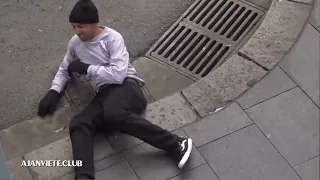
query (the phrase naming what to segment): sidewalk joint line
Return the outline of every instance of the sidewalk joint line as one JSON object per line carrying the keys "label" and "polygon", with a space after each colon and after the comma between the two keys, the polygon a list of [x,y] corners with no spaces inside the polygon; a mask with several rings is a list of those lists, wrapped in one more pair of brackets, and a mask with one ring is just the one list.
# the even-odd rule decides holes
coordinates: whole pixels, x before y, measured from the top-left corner
{"label": "sidewalk joint line", "polygon": [[308,98],[312,101],[314,105],[320,109],[320,108],[308,94],[299,86],[299,83],[294,80],[280,65],[278,67],[288,76],[289,76],[290,79],[296,84],[297,84],[297,86]]}
{"label": "sidewalk joint line", "polygon": [[300,180],[304,180],[302,178],[297,172],[294,168],[282,154],[281,152],[280,154],[280,152],[271,141],[261,129],[255,122],[248,114],[246,111],[244,111],[248,117],[252,120],[253,124],[258,128],[263,135],[269,142],[273,147],[285,161],[292,169],[300,179]]}
{"label": "sidewalk joint line", "polygon": [[[31,168],[31,166],[26,166],[27,170],[28,171],[30,175],[32,180],[37,180],[38,179],[35,174],[37,172],[34,172]],[[24,156],[23,154],[21,157],[23,161],[27,161]]]}
{"label": "sidewalk joint line", "polygon": [[122,156],[126,159],[125,160],[129,165],[139,180],[141,179],[138,175],[136,171],[134,169],[131,164],[128,160],[126,156],[125,156],[123,152],[121,152]]}
{"label": "sidewalk joint line", "polygon": [[297,85],[293,87],[278,94],[266,99],[262,101],[252,105],[246,108],[242,108],[240,105],[239,103],[239,106],[244,110],[248,110],[248,109],[260,104],[265,102],[282,94],[290,91],[298,87],[298,85]]}
{"label": "sidewalk joint line", "polygon": [[308,21],[308,24],[314,28],[314,29],[320,33],[320,31],[317,29],[320,28],[320,26],[318,27],[314,26],[311,22]]}
{"label": "sidewalk joint line", "polygon": [[[206,164],[208,163],[204,163],[199,165],[198,165],[185,171],[180,172],[180,173],[169,178],[166,179],[169,180],[176,177],[186,173],[197,168]],[[210,166],[209,163],[208,165]]]}
{"label": "sidewalk joint line", "polygon": [[211,143],[219,140],[227,136],[237,132],[250,126],[254,125],[253,121],[252,123],[249,124],[245,126],[234,131],[220,137],[204,144],[196,148],[200,148]]}
{"label": "sidewalk joint line", "polygon": [[303,162],[296,165],[293,167],[296,167],[309,161],[318,157],[319,157],[319,154],[311,158],[304,161]]}
{"label": "sidewalk joint line", "polygon": [[196,121],[202,118],[200,114],[194,107],[191,103],[183,93],[181,90],[179,93],[183,98],[184,100],[185,98],[186,103],[193,112],[195,113],[196,117]]}
{"label": "sidewalk joint line", "polygon": [[265,71],[269,71],[267,68],[262,65],[261,65],[257,62],[253,60],[253,59],[246,55],[240,52],[238,52],[238,55],[243,58],[248,60],[254,63],[258,66],[265,70]]}

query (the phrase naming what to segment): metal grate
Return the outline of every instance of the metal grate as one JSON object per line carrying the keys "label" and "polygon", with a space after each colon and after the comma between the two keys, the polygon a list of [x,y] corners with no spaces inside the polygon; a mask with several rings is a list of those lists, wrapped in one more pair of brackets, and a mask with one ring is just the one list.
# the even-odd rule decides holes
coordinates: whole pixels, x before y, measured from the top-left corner
{"label": "metal grate", "polygon": [[219,65],[224,58],[230,53],[231,47],[218,40],[212,38],[204,34],[199,30],[185,23],[181,22],[173,31],[167,39],[154,49],[154,51],[150,54],[154,57],[161,60],[182,71],[195,79],[199,79],[205,76],[212,70]]}
{"label": "metal grate", "polygon": [[259,10],[240,1],[228,0],[199,0],[196,4],[187,15],[184,19],[185,22],[205,31],[209,34],[214,34],[226,40],[230,43],[240,41],[247,33],[259,20],[263,14],[263,12]]}
{"label": "metal grate", "polygon": [[146,56],[163,63],[168,64],[184,74],[195,80],[198,80],[205,76],[211,71],[218,67],[237,47],[246,36],[258,23],[264,13],[264,12],[240,1],[232,0],[197,0],[191,6],[179,19],[153,46],[149,51]]}

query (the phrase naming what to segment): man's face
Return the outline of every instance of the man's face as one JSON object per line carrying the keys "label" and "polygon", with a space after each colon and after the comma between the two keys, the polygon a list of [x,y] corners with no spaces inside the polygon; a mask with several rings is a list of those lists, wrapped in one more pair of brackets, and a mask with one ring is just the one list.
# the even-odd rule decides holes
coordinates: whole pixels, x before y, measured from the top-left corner
{"label": "man's face", "polygon": [[75,34],[77,34],[77,35],[80,39],[80,40],[84,42],[89,40],[94,37],[95,30],[96,26],[95,24],[84,24],[72,23],[72,26],[74,30]]}

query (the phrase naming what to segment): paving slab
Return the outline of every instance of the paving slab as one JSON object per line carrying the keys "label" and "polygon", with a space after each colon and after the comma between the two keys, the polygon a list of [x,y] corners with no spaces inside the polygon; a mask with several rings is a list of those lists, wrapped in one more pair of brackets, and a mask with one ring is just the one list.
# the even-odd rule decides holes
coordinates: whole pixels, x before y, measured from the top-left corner
{"label": "paving slab", "polygon": [[[154,147],[146,143],[144,143],[134,148],[124,152],[126,158],[134,170],[141,180],[148,180],[152,179],[157,180],[165,180],[172,177],[180,174],[192,168],[193,168],[206,163],[202,157],[195,147],[193,147],[193,150],[190,156],[190,158],[185,166],[182,170],[179,169],[176,162],[171,159],[165,152]],[[186,136],[184,132],[180,128],[172,133],[182,136]]]}
{"label": "paving slab", "polygon": [[193,139],[193,142],[197,148],[198,147],[215,140],[235,131],[249,125],[253,123],[250,119],[237,103],[233,103],[221,111],[214,114],[210,115],[187,126],[183,127],[184,132],[191,138]]}
{"label": "paving slab", "polygon": [[[31,152],[23,156],[27,160],[73,160],[72,152],[72,148],[71,141],[69,137],[65,137],[65,138]],[[39,180],[43,179],[44,180],[54,179],[69,173],[73,171],[73,167],[43,167],[30,167],[30,169],[37,178]],[[103,137],[95,138],[94,149],[94,160],[97,161],[112,154],[116,154],[110,146],[105,137],[105,141],[102,141]]]}
{"label": "paving slab", "polygon": [[272,0],[240,0],[244,2],[249,2],[258,6],[262,7],[266,9],[269,9],[270,5],[271,7]]}
{"label": "paving slab", "polygon": [[255,61],[259,64],[270,70],[276,65],[289,50],[294,43],[309,16],[309,12],[311,11],[311,5],[300,3],[293,2],[285,0],[280,1],[278,0],[274,0],[265,17],[265,18],[258,29],[244,46],[239,51]]}
{"label": "paving slab", "polygon": [[42,118],[38,117],[32,119],[15,125],[8,128],[0,131],[1,143],[5,153],[7,160],[20,156],[39,148],[49,144],[69,135],[67,127],[71,118],[73,114],[72,110],[69,106],[65,106],[57,111],[53,116],[49,117]]}
{"label": "paving slab", "polygon": [[117,152],[120,152],[131,148],[139,144],[140,144],[144,142],[135,137],[125,134],[119,132],[115,132],[109,136],[108,135],[108,139],[112,148]]}
{"label": "paving slab", "polygon": [[146,83],[147,88],[151,94],[151,95],[155,100],[159,100],[165,97],[172,95],[177,92],[191,85],[194,81],[182,75],[172,68],[167,65],[161,64],[155,61],[145,57],[141,57],[133,62],[133,65],[137,70]]}
{"label": "paving slab", "polygon": [[319,53],[320,45],[320,33],[309,24],[307,24],[301,35],[295,44],[290,51],[279,64],[282,69],[289,75],[318,106],[320,106],[319,101],[320,96],[319,95],[319,80],[320,76],[319,71],[319,61],[320,57]]}
{"label": "paving slab", "polygon": [[319,154],[319,108],[313,104],[311,100],[297,87],[262,103],[245,110],[251,118],[259,127],[275,146],[279,151],[288,161],[293,167]]}
{"label": "paving slab", "polygon": [[[126,161],[123,155],[121,154],[114,154],[107,157],[96,162],[95,163],[95,172],[99,171],[108,167],[114,165],[123,161]],[[73,180],[75,179],[75,175],[73,170],[72,172],[68,174],[61,177],[60,176],[60,180]]]}
{"label": "paving slab", "polygon": [[310,16],[309,21],[314,27],[316,27],[320,26],[320,1],[318,0],[314,0],[313,3],[313,9]]}
{"label": "paving slab", "polygon": [[210,73],[206,76],[182,91],[183,94],[192,105],[195,109],[200,115],[202,117],[214,112],[218,108],[222,107],[227,103],[233,100],[239,96],[245,91],[251,87],[261,79],[267,72],[253,62],[243,58],[238,55],[234,55],[228,59],[219,67],[214,71]]}
{"label": "paving slab", "polygon": [[295,169],[299,175],[300,175],[303,180],[318,180],[319,178],[319,156],[315,157],[317,158],[314,158],[295,167]]}
{"label": "paving slab", "polygon": [[[21,179],[26,180],[33,180],[31,175],[28,169],[28,167],[21,166],[21,165],[23,161],[22,157],[17,157],[8,161],[7,163],[10,173],[11,179],[13,180],[17,180]],[[4,178],[0,176],[0,179],[4,179]]]}
{"label": "paving slab", "polygon": [[208,164],[203,164],[205,165],[202,165],[178,176],[168,179],[169,180],[218,180],[218,178]]}
{"label": "paving slab", "polygon": [[301,180],[299,176],[294,171],[286,161],[285,161],[268,140],[254,124],[245,128],[199,148],[200,153],[204,156],[208,163],[216,173],[218,177],[222,180],[247,179],[266,179],[297,180]]}
{"label": "paving slab", "polygon": [[237,99],[237,101],[242,108],[246,109],[265,100],[282,93],[293,88],[297,86],[291,79],[282,69],[277,66],[276,67],[259,81],[256,85],[251,88]]}
{"label": "paving slab", "polygon": [[109,167],[97,172],[96,175],[96,179],[99,180],[118,180],[122,179],[129,180],[140,180],[130,166],[130,164],[126,161],[124,161]]}
{"label": "paving slab", "polygon": [[191,108],[187,101],[181,94],[182,93],[176,93],[173,95],[165,98],[155,102],[148,105],[145,112],[142,116],[144,117],[152,123],[170,131],[177,129],[185,125],[195,121],[197,120],[197,117],[195,113]]}

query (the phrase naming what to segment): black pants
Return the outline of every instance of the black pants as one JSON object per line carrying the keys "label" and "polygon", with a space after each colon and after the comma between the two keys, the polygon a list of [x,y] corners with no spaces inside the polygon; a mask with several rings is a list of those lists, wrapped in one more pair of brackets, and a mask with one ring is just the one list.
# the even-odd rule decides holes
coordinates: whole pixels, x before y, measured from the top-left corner
{"label": "black pants", "polygon": [[88,178],[94,178],[94,169],[93,146],[93,137],[98,133],[110,129],[133,136],[157,148],[161,149],[170,153],[177,150],[179,137],[178,136],[151,123],[147,120],[139,116],[145,109],[147,105],[147,101],[144,96],[140,87],[136,81],[127,77],[122,85],[109,85],[101,90],[99,92],[85,109],[71,119],[69,129],[73,151],[73,156],[74,160],[82,160],[82,167],[75,167],[75,177],[84,176]]}

